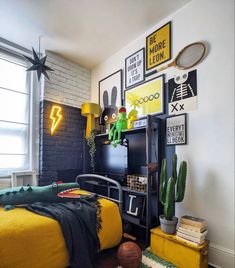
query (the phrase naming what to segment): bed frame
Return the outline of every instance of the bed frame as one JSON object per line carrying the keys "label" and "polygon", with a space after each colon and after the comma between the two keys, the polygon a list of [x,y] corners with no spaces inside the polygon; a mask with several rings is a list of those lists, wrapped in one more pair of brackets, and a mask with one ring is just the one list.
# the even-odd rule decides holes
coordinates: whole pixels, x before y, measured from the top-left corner
{"label": "bed frame", "polygon": [[103,176],[95,174],[81,174],[83,175],[78,175],[75,180],[76,180],[77,184],[78,183],[82,181],[84,182],[89,181],[94,181],[94,179],[98,179],[103,180],[103,181],[108,182],[116,186],[118,191],[118,199],[114,199],[110,197],[110,192],[108,189],[108,196],[99,195],[99,196],[110,200],[114,202],[118,203],[120,212],[121,216],[122,215],[123,197],[122,188],[119,182],[110,178]]}

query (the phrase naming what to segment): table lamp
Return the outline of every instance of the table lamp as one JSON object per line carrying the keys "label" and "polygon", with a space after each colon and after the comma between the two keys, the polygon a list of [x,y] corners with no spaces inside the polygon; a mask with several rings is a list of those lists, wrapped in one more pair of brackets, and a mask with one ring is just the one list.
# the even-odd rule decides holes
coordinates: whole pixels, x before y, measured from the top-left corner
{"label": "table lamp", "polygon": [[81,111],[82,115],[87,117],[86,132],[86,138],[88,138],[89,137],[92,130],[94,129],[95,125],[95,121],[94,119],[100,116],[100,109],[101,111],[99,104],[93,103],[83,103],[81,107]]}

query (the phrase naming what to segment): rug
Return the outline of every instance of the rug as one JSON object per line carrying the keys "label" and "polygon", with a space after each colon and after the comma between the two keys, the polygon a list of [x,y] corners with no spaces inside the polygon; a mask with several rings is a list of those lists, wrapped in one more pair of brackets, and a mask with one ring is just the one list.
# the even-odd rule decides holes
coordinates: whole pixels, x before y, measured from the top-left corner
{"label": "rug", "polygon": [[142,257],[141,268],[177,268],[176,266],[169,262],[168,262],[152,253],[153,252],[150,252],[149,248],[144,251],[143,250]]}
{"label": "rug", "polygon": [[[177,268],[176,266],[169,262],[168,262],[152,253],[152,251],[151,253],[148,247],[147,249],[143,251],[142,256],[142,261],[140,267],[141,268]],[[119,268],[123,268],[120,266],[116,267]]]}

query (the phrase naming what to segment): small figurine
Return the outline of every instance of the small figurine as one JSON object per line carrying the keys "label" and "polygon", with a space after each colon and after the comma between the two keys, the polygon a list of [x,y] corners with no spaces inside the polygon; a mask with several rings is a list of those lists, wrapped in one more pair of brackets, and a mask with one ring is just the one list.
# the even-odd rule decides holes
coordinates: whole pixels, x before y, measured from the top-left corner
{"label": "small figurine", "polygon": [[127,98],[128,102],[130,103],[130,107],[132,107],[132,110],[129,112],[128,117],[128,129],[132,129],[133,127],[133,125],[134,121],[138,119],[138,112],[137,108],[139,108],[138,98],[137,96],[133,94],[129,94]]}
{"label": "small figurine", "polygon": [[118,119],[112,127],[109,132],[109,140],[112,140],[112,143],[114,147],[121,143],[121,134],[122,130],[128,129],[127,128],[127,122],[126,113],[126,109],[125,107],[121,107],[119,110]]}

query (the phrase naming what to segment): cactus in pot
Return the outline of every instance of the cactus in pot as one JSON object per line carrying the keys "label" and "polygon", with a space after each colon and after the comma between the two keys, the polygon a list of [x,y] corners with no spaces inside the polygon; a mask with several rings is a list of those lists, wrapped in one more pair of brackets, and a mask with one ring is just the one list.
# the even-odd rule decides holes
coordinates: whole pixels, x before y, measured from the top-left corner
{"label": "cactus in pot", "polygon": [[172,161],[172,176],[168,178],[167,173],[166,159],[163,159],[161,167],[159,192],[160,200],[164,208],[164,217],[162,214],[160,217],[161,227],[162,231],[172,235],[176,229],[177,219],[174,215],[174,202],[181,202],[184,197],[186,181],[187,167],[187,163],[184,161],[181,162],[178,174],[177,173],[177,155],[174,153]]}

